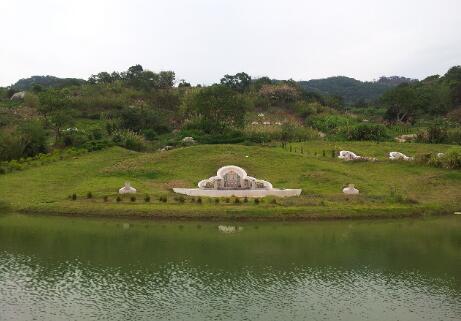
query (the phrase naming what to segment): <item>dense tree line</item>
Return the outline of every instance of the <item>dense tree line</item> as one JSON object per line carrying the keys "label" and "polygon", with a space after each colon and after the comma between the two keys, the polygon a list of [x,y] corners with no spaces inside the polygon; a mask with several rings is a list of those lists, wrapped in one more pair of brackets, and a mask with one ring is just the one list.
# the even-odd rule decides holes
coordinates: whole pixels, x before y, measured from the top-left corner
{"label": "dense tree line", "polygon": [[385,117],[388,121],[395,122],[413,122],[417,119],[426,115],[431,116],[443,116],[452,111],[461,107],[461,66],[456,66],[448,70],[446,74],[442,76],[436,75],[428,77],[421,81],[401,84],[383,94],[381,98],[381,103],[387,108]]}

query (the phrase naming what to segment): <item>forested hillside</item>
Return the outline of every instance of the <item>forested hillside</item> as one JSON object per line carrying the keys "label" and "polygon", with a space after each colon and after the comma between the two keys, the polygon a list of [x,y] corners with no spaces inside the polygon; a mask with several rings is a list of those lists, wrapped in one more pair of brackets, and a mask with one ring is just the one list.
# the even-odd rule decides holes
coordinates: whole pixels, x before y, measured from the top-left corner
{"label": "forested hillside", "polygon": [[[215,143],[281,144],[310,140],[389,141],[402,134],[412,134],[419,142],[461,144],[461,66],[452,67],[444,76],[435,75],[420,81],[405,82],[400,78],[384,78],[374,83],[363,83],[346,78],[346,82],[355,84],[354,92],[377,96],[372,106],[356,104],[348,107],[337,97],[312,91],[291,80],[275,81],[265,77],[253,79],[243,72],[232,75],[224,75],[220,82],[209,86],[192,86],[184,80],[177,82],[173,71],[150,72],[137,64],[124,71],[103,71],[91,76],[87,81],[58,82],[55,77],[34,77],[18,83],[29,83],[24,97],[14,97],[17,87],[0,88],[0,158],[9,169],[17,167],[16,160],[27,159],[41,154],[74,148],[92,151],[116,145],[135,151],[169,149],[192,143],[210,144]],[[376,88],[388,88],[381,96]]]}
{"label": "forested hillside", "polygon": [[307,81],[298,81],[299,85],[305,90],[315,92],[324,95],[328,95],[341,97],[345,104],[369,103],[375,101],[385,92],[389,89],[401,84],[416,81],[408,78],[395,76],[391,77],[382,77],[376,81],[366,82],[343,76],[337,76],[321,79],[314,79]]}

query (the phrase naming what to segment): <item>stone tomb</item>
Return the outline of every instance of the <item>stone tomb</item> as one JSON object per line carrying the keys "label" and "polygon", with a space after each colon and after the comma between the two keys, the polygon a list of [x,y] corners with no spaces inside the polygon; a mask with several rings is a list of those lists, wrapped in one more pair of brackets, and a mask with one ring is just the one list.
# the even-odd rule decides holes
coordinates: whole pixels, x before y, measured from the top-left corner
{"label": "stone tomb", "polygon": [[189,188],[173,188],[174,192],[190,196],[213,197],[243,197],[258,198],[268,196],[284,197],[299,196],[301,193],[301,189],[280,189],[274,188],[270,182],[252,177],[247,175],[245,170],[237,166],[230,165],[222,167],[217,171],[217,175],[200,181],[197,188],[187,189]]}

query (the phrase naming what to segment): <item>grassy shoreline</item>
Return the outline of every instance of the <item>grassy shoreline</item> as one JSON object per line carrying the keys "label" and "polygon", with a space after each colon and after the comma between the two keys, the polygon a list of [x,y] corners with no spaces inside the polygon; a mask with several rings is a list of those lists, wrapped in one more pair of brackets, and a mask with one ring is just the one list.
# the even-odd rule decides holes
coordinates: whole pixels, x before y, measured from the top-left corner
{"label": "grassy shoreline", "polygon": [[379,219],[416,218],[435,216],[443,216],[452,214],[456,208],[454,207],[412,207],[363,209],[347,210],[328,209],[323,211],[316,208],[308,209],[296,207],[290,208],[285,208],[275,211],[267,208],[263,208],[256,210],[248,210],[231,208],[225,211],[216,211],[216,208],[198,209],[183,209],[179,210],[173,207],[160,209],[140,210],[136,206],[128,208],[120,208],[116,209],[112,207],[103,209],[99,208],[51,207],[32,207],[18,210],[19,213],[30,215],[45,215],[79,217],[110,218],[135,219],[161,220],[210,221],[303,221],[336,220]]}
{"label": "grassy shoreline", "polygon": [[[345,162],[331,156],[327,151],[333,148],[350,149],[366,156],[386,155],[387,150],[398,150],[411,155],[416,152],[442,152],[454,146],[439,145],[356,142],[333,142],[312,141],[298,144],[296,153],[277,147],[246,146],[240,145],[201,145],[160,153],[137,153],[117,147],[53,162],[0,176],[0,203],[8,207],[8,211],[35,214],[182,220],[304,220],[413,217],[450,214],[461,209],[461,171],[435,168],[408,162],[393,162],[383,159],[376,162]],[[250,199],[247,203],[233,199],[216,202],[205,198],[198,204],[195,199],[187,198],[180,203],[171,187],[193,187],[201,179],[212,176],[220,166],[231,164],[242,166],[250,175],[271,181],[277,188],[303,188],[301,197],[281,199],[268,198],[259,204]],[[117,189],[127,180],[138,189],[137,200],[133,203],[127,197],[120,203],[115,201]],[[341,189],[347,183],[355,183],[362,193],[358,197],[343,196]],[[74,201],[68,198],[74,193],[79,196]],[[146,194],[152,199],[148,203],[143,200]],[[92,195],[91,199],[86,197],[89,191]],[[303,153],[299,154],[301,144]],[[162,202],[160,198],[168,198]]]}

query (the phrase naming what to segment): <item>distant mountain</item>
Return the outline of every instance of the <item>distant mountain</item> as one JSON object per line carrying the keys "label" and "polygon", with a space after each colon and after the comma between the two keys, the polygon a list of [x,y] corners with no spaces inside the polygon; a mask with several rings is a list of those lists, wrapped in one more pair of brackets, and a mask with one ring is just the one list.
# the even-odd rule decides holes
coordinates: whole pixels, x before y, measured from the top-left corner
{"label": "distant mountain", "polygon": [[26,90],[30,90],[33,85],[39,85],[43,87],[58,87],[62,88],[68,86],[85,84],[85,80],[81,79],[71,78],[60,78],[52,76],[46,75],[48,76],[33,76],[29,78],[21,79],[11,86],[14,89],[20,91]]}
{"label": "distant mountain", "polygon": [[371,102],[377,99],[387,90],[400,84],[415,81],[414,79],[396,76],[388,77],[381,77],[376,81],[366,82],[343,76],[337,76],[321,79],[314,79],[307,81],[299,81],[298,83],[304,90],[317,93],[335,96],[341,96],[346,104],[353,104],[360,101]]}

